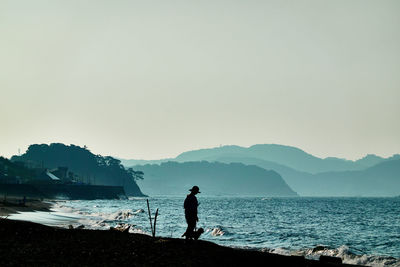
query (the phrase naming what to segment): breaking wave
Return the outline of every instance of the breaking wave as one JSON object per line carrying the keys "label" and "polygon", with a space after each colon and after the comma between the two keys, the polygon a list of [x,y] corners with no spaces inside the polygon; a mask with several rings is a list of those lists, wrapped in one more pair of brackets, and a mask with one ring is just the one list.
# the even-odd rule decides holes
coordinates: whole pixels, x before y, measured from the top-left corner
{"label": "breaking wave", "polygon": [[[344,263],[371,266],[387,266],[400,267],[400,252],[398,224],[400,209],[400,200],[391,198],[265,198],[261,198],[211,197],[201,196],[202,204],[199,209],[199,220],[198,227],[202,227],[206,230],[201,239],[211,241],[226,246],[248,248],[286,255],[297,255],[312,259],[319,259],[320,255],[340,257]],[[131,226],[129,232],[133,232],[147,234],[151,233],[146,202],[146,198],[130,198],[130,200],[62,201],[57,202],[55,206],[58,211],[68,213],[79,218],[78,222],[72,222],[74,227],[82,225],[90,229],[107,229],[118,226],[123,227]],[[180,238],[187,227],[182,206],[183,198],[171,197],[155,197],[150,199],[150,208],[154,224],[155,209],[159,208],[157,223],[157,235]]]}
{"label": "breaking wave", "polygon": [[[149,234],[148,232],[138,227],[130,221],[136,216],[139,216],[146,211],[142,209],[138,209],[134,211],[131,209],[120,210],[113,212],[93,212],[82,210],[76,209],[64,204],[63,202],[56,202],[53,207],[52,210],[56,212],[61,212],[70,213],[78,215],[80,219],[76,221],[69,224],[62,225],[65,227],[69,227],[70,225],[74,227],[82,227],[89,229],[100,229],[107,230],[113,227],[126,227],[130,226],[129,232],[136,233]],[[97,204],[91,207],[94,208],[99,208]]]}
{"label": "breaking wave", "polygon": [[214,236],[221,236],[225,234],[225,233],[222,229],[218,228],[213,228],[211,232],[211,235]]}
{"label": "breaking wave", "polygon": [[353,253],[351,249],[347,246],[343,245],[338,248],[329,248],[321,245],[313,248],[298,250],[292,250],[283,248],[269,249],[262,249],[262,251],[283,255],[291,256],[292,255],[300,256],[304,256],[305,258],[318,260],[321,255],[341,258],[343,263],[347,264],[362,265],[377,267],[390,266],[396,267],[400,267],[400,260],[393,257],[387,256],[382,256],[370,255],[364,254],[360,255]]}

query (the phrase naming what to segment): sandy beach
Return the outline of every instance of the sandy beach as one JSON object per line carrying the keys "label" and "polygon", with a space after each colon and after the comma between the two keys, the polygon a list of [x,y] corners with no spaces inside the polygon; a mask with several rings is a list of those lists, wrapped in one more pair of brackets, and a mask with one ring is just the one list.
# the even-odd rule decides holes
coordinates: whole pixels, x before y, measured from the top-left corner
{"label": "sandy beach", "polygon": [[257,251],[224,247],[205,241],[188,241],[181,239],[158,237],[154,238],[141,234],[123,233],[118,231],[104,230],[69,229],[56,228],[30,222],[5,219],[0,219],[0,233],[2,241],[0,245],[0,266],[19,266],[23,265],[58,266],[140,266],[351,266],[343,264],[323,262],[327,259],[311,260],[296,256],[286,256]]}

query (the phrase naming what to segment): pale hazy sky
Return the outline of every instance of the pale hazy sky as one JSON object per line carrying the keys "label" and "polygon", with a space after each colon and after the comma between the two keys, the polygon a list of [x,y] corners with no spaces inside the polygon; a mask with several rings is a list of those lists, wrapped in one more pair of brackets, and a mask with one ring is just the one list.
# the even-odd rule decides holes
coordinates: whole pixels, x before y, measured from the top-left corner
{"label": "pale hazy sky", "polygon": [[248,146],[259,143],[274,143],[296,146],[319,157],[334,156],[356,159],[368,153],[389,156],[400,151],[400,0],[288,1],[216,1],[163,1],[37,0],[0,0],[0,155],[9,156],[25,151],[29,144],[57,142],[88,146],[94,153],[129,158],[155,159],[175,156],[183,151],[229,144]]}

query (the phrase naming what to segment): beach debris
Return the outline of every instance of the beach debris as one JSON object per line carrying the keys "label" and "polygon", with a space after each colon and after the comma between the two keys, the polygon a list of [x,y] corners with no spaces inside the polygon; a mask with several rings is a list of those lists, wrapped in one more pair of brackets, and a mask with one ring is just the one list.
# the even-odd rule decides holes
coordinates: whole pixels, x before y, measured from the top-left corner
{"label": "beach debris", "polygon": [[149,204],[148,198],[147,201],[148,212],[150,224],[152,235],[153,236],[154,236],[154,232],[153,227],[151,215]]}
{"label": "beach debris", "polygon": [[155,237],[156,229],[156,225],[158,213],[159,209],[157,208],[155,215],[154,224],[154,225],[153,229],[154,227],[153,231],[154,229],[153,236],[154,237]]}
{"label": "beach debris", "polygon": [[147,203],[149,219],[151,228],[152,236],[155,237],[156,231],[156,223],[159,209],[157,208],[154,220],[154,224],[153,226],[152,219],[150,209],[149,202],[147,198]]}

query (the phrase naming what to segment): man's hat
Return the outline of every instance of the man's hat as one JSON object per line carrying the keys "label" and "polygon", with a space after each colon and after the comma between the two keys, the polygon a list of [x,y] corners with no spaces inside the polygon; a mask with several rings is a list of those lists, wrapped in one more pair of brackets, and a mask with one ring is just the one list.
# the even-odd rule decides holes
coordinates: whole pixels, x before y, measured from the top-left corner
{"label": "man's hat", "polygon": [[191,190],[190,188],[189,191],[200,193],[202,192],[199,191],[199,187],[197,186],[193,186]]}

